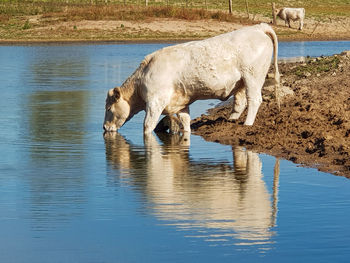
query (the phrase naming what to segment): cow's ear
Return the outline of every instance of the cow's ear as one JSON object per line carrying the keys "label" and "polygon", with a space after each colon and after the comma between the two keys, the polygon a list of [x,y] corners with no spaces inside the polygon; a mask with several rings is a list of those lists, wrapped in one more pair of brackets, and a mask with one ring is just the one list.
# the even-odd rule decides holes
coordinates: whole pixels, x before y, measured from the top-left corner
{"label": "cow's ear", "polygon": [[119,87],[115,87],[117,88],[114,88],[113,92],[114,98],[116,101],[120,98],[121,94],[120,96],[120,92]]}

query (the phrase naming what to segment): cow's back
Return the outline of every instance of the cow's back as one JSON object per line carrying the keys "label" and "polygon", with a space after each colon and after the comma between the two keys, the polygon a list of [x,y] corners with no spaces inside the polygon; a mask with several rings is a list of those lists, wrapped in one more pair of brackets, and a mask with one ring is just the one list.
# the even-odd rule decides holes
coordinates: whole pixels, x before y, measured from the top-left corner
{"label": "cow's back", "polygon": [[178,104],[184,103],[188,104],[195,100],[211,98],[226,99],[231,93],[236,83],[242,78],[242,74],[251,72],[255,69],[268,68],[270,64],[273,50],[273,45],[271,39],[265,34],[261,24],[231,32],[200,41],[194,41],[164,48],[148,56],[149,64],[145,69],[143,76],[143,83],[142,87],[145,100],[154,96],[160,97],[164,100],[176,99]]}
{"label": "cow's back", "polygon": [[303,8],[284,8],[285,13],[287,18],[294,20],[303,19],[305,15],[305,9]]}

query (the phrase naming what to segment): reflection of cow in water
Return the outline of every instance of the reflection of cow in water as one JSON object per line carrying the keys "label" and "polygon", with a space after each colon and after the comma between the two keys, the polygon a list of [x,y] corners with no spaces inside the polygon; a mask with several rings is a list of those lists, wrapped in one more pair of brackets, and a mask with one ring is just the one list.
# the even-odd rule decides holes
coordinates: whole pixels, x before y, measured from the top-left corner
{"label": "reflection of cow in water", "polygon": [[[239,147],[232,147],[234,162],[233,168],[228,162],[195,161],[190,158],[188,146],[181,145],[183,138],[179,135],[163,135],[158,138],[163,142],[161,146],[153,135],[146,139],[144,148],[136,147],[129,143],[117,133],[106,138],[106,156],[110,163],[120,171],[128,171],[127,175],[132,183],[143,192],[156,217],[166,221],[175,221],[175,225],[180,228],[202,228],[211,230],[206,238],[213,240],[227,240],[231,238],[239,239],[243,244],[269,244],[272,233],[270,228],[274,226],[276,210],[276,201],[271,202],[271,196],[268,191],[262,176],[260,158],[257,154]],[[277,182],[274,188],[273,198],[277,198]]]}

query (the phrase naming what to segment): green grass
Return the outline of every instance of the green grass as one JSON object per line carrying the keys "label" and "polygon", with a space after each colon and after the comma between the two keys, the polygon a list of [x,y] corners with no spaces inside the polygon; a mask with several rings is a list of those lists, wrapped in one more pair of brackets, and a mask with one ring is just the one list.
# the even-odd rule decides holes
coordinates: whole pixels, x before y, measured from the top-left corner
{"label": "green grass", "polygon": [[30,29],[31,27],[31,23],[30,25],[29,20],[26,20],[26,21],[22,28],[24,30]]}
{"label": "green grass", "polygon": [[313,74],[317,74],[331,71],[337,69],[339,65],[340,61],[338,57],[337,56],[333,56],[331,57],[327,57],[319,59],[309,59],[306,64],[307,65],[302,65],[294,69],[292,73],[300,77],[304,77],[307,73]]}

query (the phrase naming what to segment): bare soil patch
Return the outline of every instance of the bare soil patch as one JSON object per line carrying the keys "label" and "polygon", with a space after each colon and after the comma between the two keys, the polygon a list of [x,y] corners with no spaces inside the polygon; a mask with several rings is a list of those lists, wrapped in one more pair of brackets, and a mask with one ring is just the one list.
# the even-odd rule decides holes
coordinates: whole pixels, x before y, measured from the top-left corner
{"label": "bare soil patch", "polygon": [[[29,16],[18,17],[12,22],[6,22],[0,26],[0,42],[7,43],[49,41],[140,41],[180,40],[201,39],[235,30],[243,26],[250,25],[262,22],[270,23],[272,19],[262,16],[255,16],[253,20],[242,19],[235,22],[228,22],[211,19],[191,20],[186,20],[170,18],[148,18],[142,21],[124,20],[87,20],[65,21],[65,19],[58,17],[50,17],[39,15]],[[321,22],[313,18],[307,18],[303,31],[297,30],[298,26],[297,22],[293,23],[293,28],[289,28],[285,26],[283,21],[279,20],[277,24],[274,28],[278,36],[279,40],[345,40],[350,39],[350,17],[333,17]],[[239,13],[235,16],[239,17]]]}
{"label": "bare soil patch", "polygon": [[263,88],[263,102],[260,108],[253,126],[244,126],[245,114],[237,121],[229,121],[225,118],[230,114],[231,106],[224,106],[211,109],[208,115],[204,115],[192,121],[192,128],[195,134],[203,136],[207,140],[226,144],[241,145],[259,152],[263,152],[290,160],[294,162],[338,175],[350,177],[350,51],[341,55],[314,59],[310,59],[305,63],[288,63],[279,65],[280,71],[283,74],[281,78],[283,86],[292,90],[295,94],[283,96],[280,112],[269,88]]}

